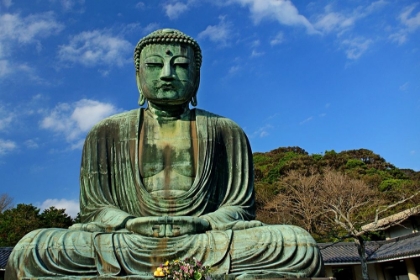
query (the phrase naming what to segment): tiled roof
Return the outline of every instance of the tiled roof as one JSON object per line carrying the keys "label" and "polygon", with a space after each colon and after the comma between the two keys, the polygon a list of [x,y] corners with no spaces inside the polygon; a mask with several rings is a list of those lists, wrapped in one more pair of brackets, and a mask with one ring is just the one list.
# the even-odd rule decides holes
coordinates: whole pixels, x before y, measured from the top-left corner
{"label": "tiled roof", "polygon": [[0,247],[0,270],[4,270],[7,263],[8,258],[11,253],[13,248],[11,247]]}
{"label": "tiled roof", "polygon": [[377,261],[393,259],[398,259],[416,255],[420,255],[420,233],[411,234],[403,236],[385,241],[383,245],[370,256],[369,260],[375,260]]}
{"label": "tiled roof", "polygon": [[[366,241],[365,245],[367,256],[367,262],[373,262],[384,261],[394,259],[399,259],[413,256],[420,255],[420,232],[383,241]],[[321,253],[326,264],[355,263],[360,263],[356,245],[352,242],[341,242],[337,243],[320,243],[317,245],[321,248]]]}
{"label": "tiled roof", "polygon": [[[352,242],[340,242],[338,243],[319,243],[318,245],[320,248],[323,259],[325,264],[334,263],[360,263],[360,261],[356,245]],[[377,242],[365,242],[365,249],[368,256],[372,255],[381,245]]]}

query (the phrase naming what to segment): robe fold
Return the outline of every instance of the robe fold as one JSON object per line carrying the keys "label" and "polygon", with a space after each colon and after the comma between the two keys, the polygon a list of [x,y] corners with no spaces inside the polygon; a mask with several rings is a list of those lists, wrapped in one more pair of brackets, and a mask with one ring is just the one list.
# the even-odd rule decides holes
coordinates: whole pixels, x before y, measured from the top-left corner
{"label": "robe fold", "polygon": [[[185,193],[172,197],[158,197],[149,193],[143,184],[140,173],[139,150],[140,132],[142,125],[143,108],[112,116],[102,121],[93,128],[86,139],[83,150],[80,178],[81,191],[80,196],[81,214],[83,223],[97,223],[106,226],[106,232],[90,232],[78,230],[44,229],[34,231],[25,236],[14,248],[6,270],[7,279],[19,279],[23,277],[46,277],[68,275],[80,276],[95,275],[121,276],[126,275],[139,275],[145,278],[153,278],[153,270],[163,261],[189,257],[194,257],[211,266],[213,274],[230,274],[245,278],[250,275],[273,277],[310,277],[320,275],[323,268],[321,255],[315,241],[307,232],[298,227],[281,225],[265,225],[250,221],[255,218],[252,154],[248,140],[240,127],[230,120],[198,109],[191,110],[197,135],[198,148],[196,176],[190,189]],[[203,218],[210,223],[212,229],[204,233],[162,238],[144,236],[132,233],[125,229],[126,220],[137,217],[161,217],[166,216],[191,216]]]}

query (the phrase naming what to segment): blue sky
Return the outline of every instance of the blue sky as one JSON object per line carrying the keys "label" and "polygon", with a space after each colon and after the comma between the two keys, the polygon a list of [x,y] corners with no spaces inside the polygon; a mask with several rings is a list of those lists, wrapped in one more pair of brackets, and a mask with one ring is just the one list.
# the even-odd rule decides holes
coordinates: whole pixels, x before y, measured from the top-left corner
{"label": "blue sky", "polygon": [[281,146],[299,146],[312,154],[332,150],[339,151],[363,148],[370,149],[398,167],[420,171],[420,2],[412,0],[347,1],[225,0],[124,1],[38,0],[30,1],[0,0],[0,193],[7,193],[14,198],[14,203],[31,203],[42,208],[53,205],[65,209],[74,216],[78,211],[79,184],[78,180],[83,139],[92,125],[108,115],[137,108],[137,93],[132,56],[134,47],[139,39],[158,28],[176,28],[195,38],[202,48],[203,62],[197,107],[231,118],[245,129],[254,151],[265,152]]}

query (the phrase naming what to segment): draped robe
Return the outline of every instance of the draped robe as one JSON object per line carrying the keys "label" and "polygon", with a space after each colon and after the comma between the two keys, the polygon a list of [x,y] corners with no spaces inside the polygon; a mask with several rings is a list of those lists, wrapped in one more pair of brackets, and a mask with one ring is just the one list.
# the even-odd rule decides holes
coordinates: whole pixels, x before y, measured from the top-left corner
{"label": "draped robe", "polygon": [[[80,179],[81,189],[80,204],[83,223],[96,222],[106,226],[106,232],[90,232],[78,230],[44,229],[34,231],[25,236],[14,248],[6,270],[6,279],[19,279],[23,277],[50,277],[66,275],[80,276],[99,275],[113,276],[139,275],[143,278],[152,278],[152,272],[162,261],[193,256],[211,266],[213,275],[229,274],[233,276],[262,275],[269,277],[307,277],[321,275],[323,268],[322,259],[315,241],[305,230],[294,226],[254,224],[249,228],[255,215],[252,154],[248,140],[242,130],[231,120],[197,109],[191,111],[193,117],[192,128],[197,130],[198,154],[196,177],[189,191],[174,197],[157,197],[150,194],[142,183],[138,150],[142,124],[143,108],[112,116],[102,121],[91,130],[84,144]],[[124,228],[126,221],[134,217],[194,216],[207,220],[212,229],[204,233],[161,238],[144,236],[130,232]]]}

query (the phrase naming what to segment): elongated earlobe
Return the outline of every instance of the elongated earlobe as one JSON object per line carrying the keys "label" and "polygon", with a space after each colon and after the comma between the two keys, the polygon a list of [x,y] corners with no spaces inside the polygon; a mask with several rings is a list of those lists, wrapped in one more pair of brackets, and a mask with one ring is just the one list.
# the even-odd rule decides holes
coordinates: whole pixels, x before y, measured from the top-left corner
{"label": "elongated earlobe", "polygon": [[145,100],[144,96],[141,92],[140,90],[139,92],[139,97],[138,102],[139,106],[143,106],[145,104]]}
{"label": "elongated earlobe", "polygon": [[138,102],[139,106],[143,106],[145,104],[145,100],[146,100],[143,94],[142,94],[140,81],[138,73],[136,73],[136,78],[137,86],[139,94],[139,97]]}
{"label": "elongated earlobe", "polygon": [[190,101],[190,102],[193,107],[196,107],[197,105],[197,100],[196,96],[193,96]]}

